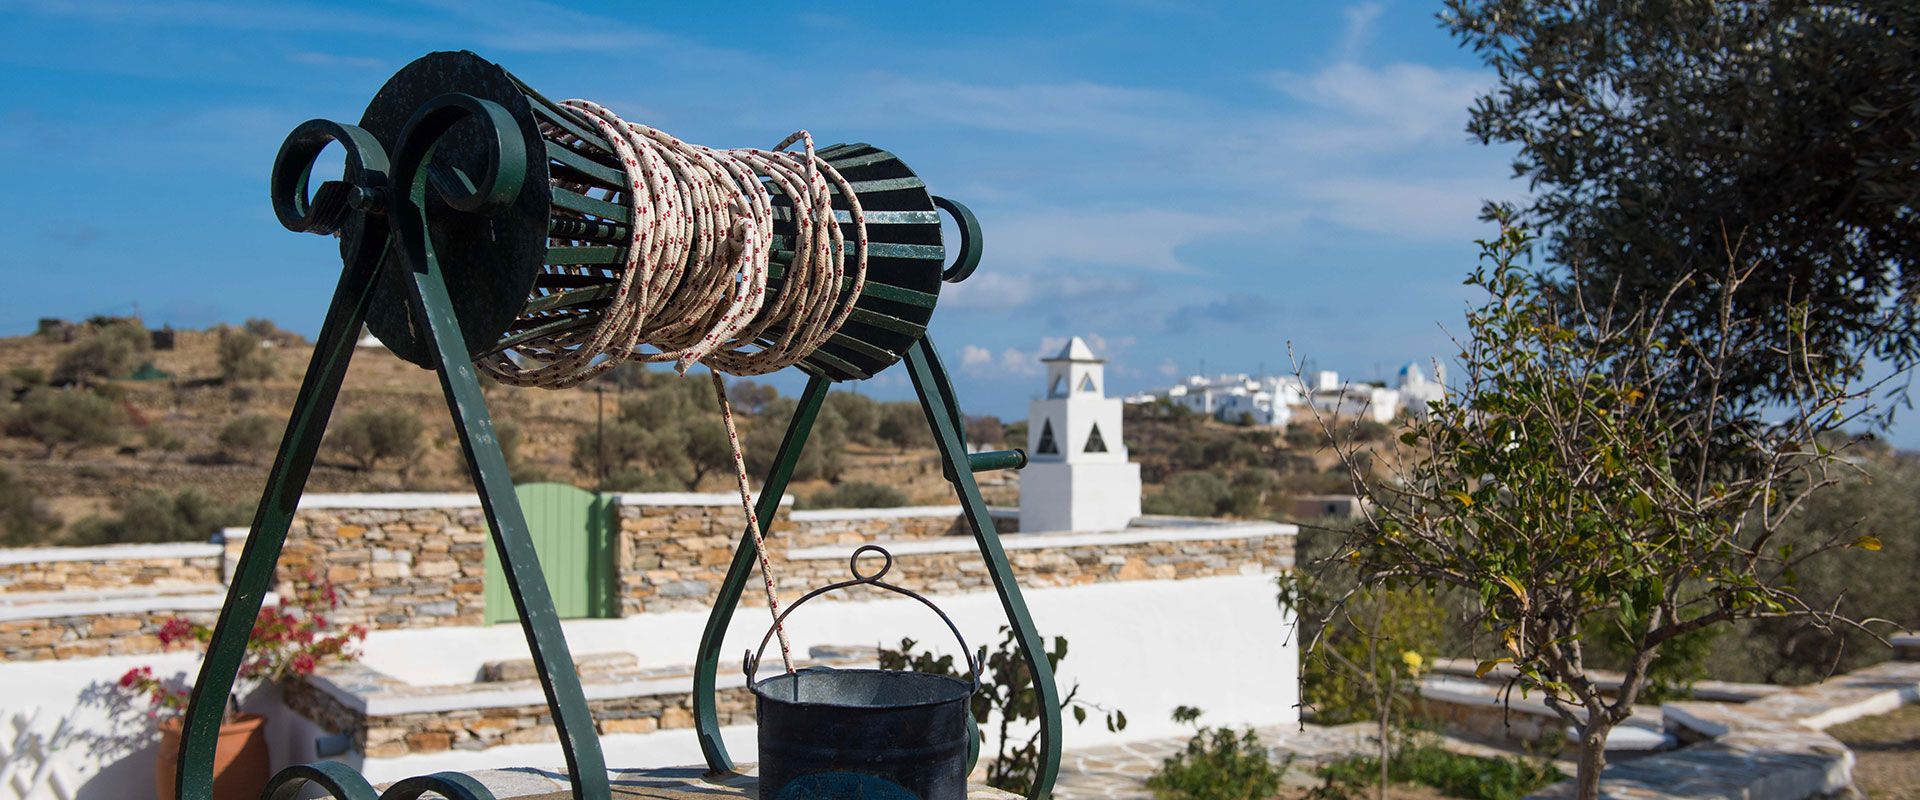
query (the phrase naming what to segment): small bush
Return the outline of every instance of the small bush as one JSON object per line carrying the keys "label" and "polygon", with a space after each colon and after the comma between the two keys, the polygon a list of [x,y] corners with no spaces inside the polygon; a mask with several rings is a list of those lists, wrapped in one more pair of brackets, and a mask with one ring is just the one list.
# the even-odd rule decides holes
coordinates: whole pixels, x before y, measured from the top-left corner
{"label": "small bush", "polygon": [[[1388,772],[1389,780],[1430,786],[1449,796],[1469,800],[1518,800],[1546,786],[1567,779],[1546,758],[1484,758],[1452,753],[1430,742],[1412,746],[1404,746],[1389,759]],[[1379,761],[1372,757],[1355,757],[1323,767],[1322,774],[1332,780],[1349,782],[1378,780]]]}
{"label": "small bush", "polygon": [[[1265,800],[1276,795],[1280,786],[1282,772],[1271,761],[1257,734],[1250,728],[1237,734],[1228,728],[1197,727],[1197,731],[1183,750],[1166,759],[1146,783],[1158,800]],[[1182,706],[1174,711],[1173,717],[1176,722],[1194,723],[1201,713],[1198,709]]]}
{"label": "small bush", "polygon": [[597,486],[597,491],[608,492],[677,492],[686,490],[685,480],[672,474],[634,468],[625,468],[611,472]]}
{"label": "small bush", "polygon": [[45,457],[51,457],[60,446],[68,446],[70,454],[84,447],[116,444],[125,436],[127,421],[125,412],[113,402],[90,392],[79,390],[63,390],[41,387],[29,391],[23,399],[20,409],[8,419],[8,433],[31,438],[47,447]]}
{"label": "small bush", "polygon": [[1331,439],[1323,431],[1319,430],[1319,424],[1311,420],[1306,420],[1294,425],[1290,425],[1283,436],[1283,440],[1288,447],[1296,449],[1319,448],[1331,444]]}
{"label": "small bush", "polygon": [[891,487],[862,481],[849,481],[825,491],[816,493],[806,499],[806,508],[886,508],[907,506],[909,499],[905,494]]}
{"label": "small bush", "polygon": [[241,524],[247,520],[247,512],[239,507],[220,504],[198,489],[188,488],[171,497],[157,490],[143,491],[127,502],[117,518],[89,517],[71,525],[67,538],[69,544],[80,545],[185,541],[205,541],[221,528]]}
{"label": "small bush", "polygon": [[1148,496],[1143,501],[1143,509],[1146,513],[1180,516],[1211,517],[1226,511],[1232,502],[1233,490],[1225,478],[1210,472],[1188,472],[1175,475],[1161,491]]}
{"label": "small bush", "polygon": [[167,452],[177,452],[185,448],[186,442],[179,434],[172,429],[158,424],[153,424],[142,430],[141,435],[144,442],[149,447]]}
{"label": "small bush", "polygon": [[136,359],[150,348],[150,340],[146,331],[133,322],[114,322],[101,326],[91,335],[70,347],[58,359],[52,377],[54,383],[64,385],[84,382],[96,378],[124,377],[134,369]]}
{"label": "small bush", "polygon": [[233,457],[247,457],[256,454],[271,442],[277,420],[273,417],[262,414],[250,414],[235,418],[223,425],[217,435],[217,442],[223,453]]}
{"label": "small bush", "polygon": [[0,546],[17,547],[44,544],[48,535],[60,526],[61,520],[47,509],[43,502],[10,471],[0,469]]}
{"label": "small bush", "polygon": [[38,368],[24,367],[17,367],[9,370],[8,375],[20,384],[22,388],[29,389],[47,384],[49,379],[46,371]]}
{"label": "small bush", "polygon": [[223,382],[231,384],[247,381],[261,381],[273,376],[274,366],[270,353],[265,347],[262,337],[246,330],[222,329],[217,347],[218,366]]}
{"label": "small bush", "polygon": [[1363,420],[1353,427],[1353,440],[1363,442],[1377,442],[1389,440],[1393,435],[1393,429],[1386,424],[1370,420]]}

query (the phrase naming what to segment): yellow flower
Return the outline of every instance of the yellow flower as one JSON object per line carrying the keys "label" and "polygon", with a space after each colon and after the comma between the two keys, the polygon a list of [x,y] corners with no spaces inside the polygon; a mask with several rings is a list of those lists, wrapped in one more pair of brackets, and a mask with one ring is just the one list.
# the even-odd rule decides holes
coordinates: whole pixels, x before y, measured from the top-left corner
{"label": "yellow flower", "polygon": [[1402,660],[1406,665],[1411,673],[1416,675],[1423,671],[1424,663],[1424,659],[1418,652],[1412,651],[1405,651],[1402,656]]}

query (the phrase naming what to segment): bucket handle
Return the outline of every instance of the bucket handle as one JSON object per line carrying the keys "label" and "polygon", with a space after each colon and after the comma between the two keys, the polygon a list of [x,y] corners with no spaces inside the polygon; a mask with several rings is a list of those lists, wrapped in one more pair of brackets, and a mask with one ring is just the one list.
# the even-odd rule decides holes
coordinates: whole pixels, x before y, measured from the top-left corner
{"label": "bucket handle", "polygon": [[[892,568],[893,556],[883,547],[871,544],[858,547],[849,558],[849,569],[855,578],[818,588],[807,593],[781,613],[763,637],[757,651],[749,651],[742,663],[749,687],[754,684],[758,666],[766,648],[774,633],[791,613],[808,600],[834,590],[862,584],[870,585],[910,597],[925,605],[939,616],[959,642],[971,676],[971,695],[980,688],[980,662],[968,648],[966,641],[951,618],[928,599],[912,591],[879,580]],[[871,575],[862,574],[857,563],[862,555],[871,551],[879,554],[886,559],[879,571]]]}

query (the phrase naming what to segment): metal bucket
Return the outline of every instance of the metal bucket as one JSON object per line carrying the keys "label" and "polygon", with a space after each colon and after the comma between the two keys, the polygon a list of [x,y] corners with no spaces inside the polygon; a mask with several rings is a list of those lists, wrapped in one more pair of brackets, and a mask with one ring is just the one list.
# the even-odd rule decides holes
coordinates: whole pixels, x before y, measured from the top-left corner
{"label": "metal bucket", "polygon": [[[943,675],[907,671],[806,669],[755,682],[754,673],[774,629],[764,635],[758,652],[748,654],[744,664],[757,707],[760,796],[764,800],[965,800],[968,773],[978,748],[968,700],[979,687],[978,663],[951,620],[925,597],[878,580],[891,566],[891,556],[882,548],[870,545],[857,549],[850,562],[856,579],[822,587],[804,596],[781,614],[776,626],[804,602],[828,591],[865,583],[914,598],[938,613],[961,644],[973,680],[969,682]],[[854,562],[867,551],[878,552],[888,560],[878,573],[862,576]]]}

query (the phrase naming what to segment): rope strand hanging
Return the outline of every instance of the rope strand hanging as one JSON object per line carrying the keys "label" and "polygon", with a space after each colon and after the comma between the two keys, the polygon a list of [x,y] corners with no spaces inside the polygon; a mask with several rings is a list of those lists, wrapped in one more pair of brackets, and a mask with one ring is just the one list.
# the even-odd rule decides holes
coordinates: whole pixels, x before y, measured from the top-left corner
{"label": "rope strand hanging", "polygon": [[[603,199],[623,205],[631,212],[630,238],[619,283],[596,326],[523,342],[477,361],[479,368],[506,384],[557,389],[577,385],[626,360],[673,364],[682,375],[696,362],[709,367],[727,433],[747,523],[765,583],[769,612],[779,621],[777,589],[754,509],[739,440],[720,371],[738,375],[764,375],[798,363],[835,333],[849,316],[865,283],[867,255],[865,216],[851,187],[830,164],[815,154],[811,134],[799,130],[769,151],[753,148],[722,151],[687,143],[651,127],[628,122],[597,103],[575,99],[563,103],[593,125],[621,159],[625,191],[606,191]],[[769,255],[773,249],[774,207],[763,178],[793,200],[795,257],[773,306],[766,307]],[[832,212],[833,188],[850,204],[854,259],[849,266],[845,237]],[[790,647],[784,628],[776,624],[784,665],[793,671]],[[578,138],[551,124],[541,132],[562,141]],[[576,185],[567,187],[586,194],[592,187]],[[761,338],[776,327],[778,336]],[[801,152],[786,150],[799,142]]]}

